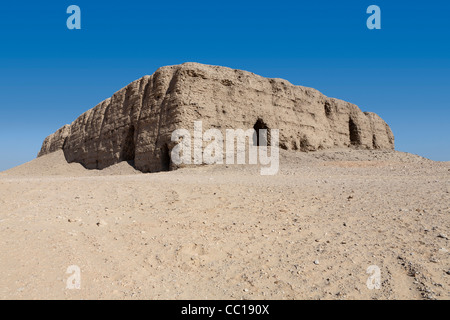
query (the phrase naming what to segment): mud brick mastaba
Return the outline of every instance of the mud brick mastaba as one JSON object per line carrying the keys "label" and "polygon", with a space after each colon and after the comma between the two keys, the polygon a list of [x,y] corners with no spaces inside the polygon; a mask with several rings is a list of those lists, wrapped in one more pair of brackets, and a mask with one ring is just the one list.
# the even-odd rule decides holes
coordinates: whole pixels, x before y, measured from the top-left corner
{"label": "mud brick mastaba", "polygon": [[77,118],[72,124],[64,126],[44,140],[39,156],[63,149],[67,162],[78,162],[90,169],[101,169],[122,161],[133,161],[136,168],[143,172],[154,172],[174,168],[170,162],[170,151],[176,143],[171,141],[171,135],[174,130],[180,128],[192,130],[194,121],[202,120],[203,129],[216,128],[225,132],[225,129],[247,129],[260,127],[279,129],[279,144],[282,149],[306,151],[347,147],[369,149],[394,149],[394,137],[388,125],[377,114],[361,111],[356,105],[337,99],[327,97],[315,89],[294,85],[283,79],[264,78],[250,72],[218,66],[213,66],[196,63],[185,63],[180,65],[161,67],[152,76],[145,76],[131,83]]}

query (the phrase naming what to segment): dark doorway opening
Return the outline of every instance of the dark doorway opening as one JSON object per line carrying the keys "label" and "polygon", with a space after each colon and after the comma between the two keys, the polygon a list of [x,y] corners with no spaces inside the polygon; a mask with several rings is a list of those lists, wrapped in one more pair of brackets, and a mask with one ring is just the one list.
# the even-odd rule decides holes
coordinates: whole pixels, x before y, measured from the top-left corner
{"label": "dark doorway opening", "polygon": [[358,130],[358,128],[352,119],[350,117],[349,122],[349,127],[350,143],[353,145],[359,145],[361,141],[360,140],[360,134]]}
{"label": "dark doorway opening", "polygon": [[165,145],[161,148],[161,158],[160,156],[161,162],[161,170],[164,171],[169,171],[170,169],[171,160],[169,148],[167,144],[163,144]]}
{"label": "dark doorway opening", "polygon": [[120,157],[122,161],[134,161],[135,157],[135,147],[134,138],[135,130],[134,126],[131,126],[128,131],[125,138],[122,148],[121,157]]}
{"label": "dark doorway opening", "polygon": [[[258,119],[253,127],[256,132],[256,137],[254,137],[253,141],[253,145],[256,146],[265,145],[270,146],[270,129],[262,119]],[[266,129],[267,131],[267,137],[265,137],[259,130],[261,129]]]}

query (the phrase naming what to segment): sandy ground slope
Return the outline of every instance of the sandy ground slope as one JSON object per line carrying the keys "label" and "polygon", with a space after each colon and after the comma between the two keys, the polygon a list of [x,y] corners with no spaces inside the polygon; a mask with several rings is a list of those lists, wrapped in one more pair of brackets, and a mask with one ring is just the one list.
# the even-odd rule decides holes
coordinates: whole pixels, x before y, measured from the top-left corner
{"label": "sandy ground slope", "polygon": [[[256,166],[206,166],[143,175],[124,162],[101,171],[87,171],[81,165],[65,163],[62,153],[56,152],[0,174],[0,298],[25,299],[272,299],[450,299],[450,293],[450,193],[450,162],[435,162],[401,152],[340,150],[309,153],[282,152],[280,171],[277,176],[261,176]],[[75,264],[81,269],[81,286],[79,290],[66,288],[67,268]],[[373,264],[381,269],[381,289],[368,290],[366,269]]]}

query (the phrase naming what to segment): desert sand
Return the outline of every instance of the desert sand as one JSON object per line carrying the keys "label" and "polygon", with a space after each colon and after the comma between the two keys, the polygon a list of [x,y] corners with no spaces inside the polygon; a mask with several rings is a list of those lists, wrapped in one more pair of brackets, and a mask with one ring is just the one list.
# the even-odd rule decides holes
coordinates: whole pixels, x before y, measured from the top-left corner
{"label": "desert sand", "polygon": [[[215,165],[144,174],[136,170],[125,161],[102,170],[88,170],[77,163],[67,164],[62,151],[54,152],[0,174],[0,299],[450,299],[449,221],[450,162],[435,162],[410,154],[394,151],[341,149],[332,151],[298,152],[281,150],[280,171],[276,176],[261,176],[256,165]],[[81,289],[66,289],[67,267],[76,264],[81,271]],[[372,265],[380,267],[381,289],[367,288],[367,268]]]}

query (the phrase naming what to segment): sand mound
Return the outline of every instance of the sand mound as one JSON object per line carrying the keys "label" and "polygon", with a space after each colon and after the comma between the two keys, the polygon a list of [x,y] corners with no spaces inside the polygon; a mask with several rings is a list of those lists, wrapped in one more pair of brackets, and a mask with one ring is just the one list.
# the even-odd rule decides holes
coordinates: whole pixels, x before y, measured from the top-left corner
{"label": "sand mound", "polygon": [[124,175],[141,173],[141,172],[133,168],[132,164],[124,161],[109,167],[102,170],[91,170],[84,168],[80,163],[68,163],[65,158],[62,149],[38,158],[26,163],[0,173],[3,175],[18,176],[90,176],[113,175]]}
{"label": "sand mound", "polygon": [[[335,150],[326,150],[310,152],[304,152],[280,150],[280,168],[282,172],[285,169],[289,171],[293,170],[297,167],[304,167],[305,164],[328,165],[340,167],[366,167],[391,165],[408,163],[417,164],[434,163],[434,161],[415,155],[403,152],[388,150],[367,150],[337,149]],[[0,173],[0,175],[17,176],[102,176],[143,174],[142,172],[134,168],[134,163],[125,161],[110,166],[101,170],[84,168],[80,163],[68,163],[65,158],[62,149],[49,154],[42,156],[24,164]],[[225,166],[218,165],[214,166],[201,166],[190,168],[192,172],[202,172],[204,171],[219,172],[223,170],[232,168],[232,171],[253,174],[259,168],[252,165]]]}
{"label": "sand mound", "polygon": [[392,150],[366,150],[344,149],[338,149],[336,150],[326,150],[310,153],[311,156],[317,159],[325,161],[379,161],[402,162],[415,163],[424,162],[428,162],[433,161],[428,159],[414,154]]}
{"label": "sand mound", "polygon": [[90,171],[91,171],[95,173],[95,175],[123,175],[140,174],[144,174],[140,171],[135,169],[134,166],[133,162],[130,162],[125,161],[118,163],[108,167],[101,170],[92,170],[84,169]]}

